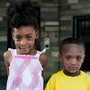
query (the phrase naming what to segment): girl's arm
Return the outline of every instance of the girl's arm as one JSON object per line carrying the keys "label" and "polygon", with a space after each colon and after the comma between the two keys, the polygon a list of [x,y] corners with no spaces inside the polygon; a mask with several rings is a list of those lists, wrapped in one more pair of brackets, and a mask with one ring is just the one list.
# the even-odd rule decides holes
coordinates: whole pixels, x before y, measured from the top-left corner
{"label": "girl's arm", "polygon": [[45,69],[47,64],[48,58],[48,56],[46,52],[44,54],[43,52],[40,56],[40,62],[43,68],[43,71]]}
{"label": "girl's arm", "polygon": [[9,67],[11,59],[11,52],[10,51],[6,51],[4,54],[4,60],[6,68],[7,76],[9,75]]}
{"label": "girl's arm", "polygon": [[43,68],[43,71],[42,74],[44,78],[44,71],[47,65],[48,57],[47,53],[45,52],[46,53],[42,53],[40,56],[40,62]]}

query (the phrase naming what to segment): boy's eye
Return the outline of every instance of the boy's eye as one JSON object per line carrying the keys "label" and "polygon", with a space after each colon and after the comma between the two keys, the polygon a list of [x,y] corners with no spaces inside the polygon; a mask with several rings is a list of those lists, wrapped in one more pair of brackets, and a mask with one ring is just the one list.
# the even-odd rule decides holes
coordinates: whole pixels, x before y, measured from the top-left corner
{"label": "boy's eye", "polygon": [[82,59],[80,58],[82,57],[78,56],[75,58],[79,61]]}
{"label": "boy's eye", "polygon": [[71,59],[71,56],[67,56],[66,59],[69,60]]}
{"label": "boy's eye", "polygon": [[69,60],[74,59],[74,58],[78,61],[82,60],[81,59],[81,57],[79,56],[75,57],[67,56],[66,59]]}

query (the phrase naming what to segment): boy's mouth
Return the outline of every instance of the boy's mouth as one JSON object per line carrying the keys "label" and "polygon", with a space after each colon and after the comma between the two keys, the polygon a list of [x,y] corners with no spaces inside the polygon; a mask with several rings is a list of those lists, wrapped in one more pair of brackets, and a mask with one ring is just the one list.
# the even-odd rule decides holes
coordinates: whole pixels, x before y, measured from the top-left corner
{"label": "boy's mouth", "polygon": [[77,67],[69,67],[69,70],[77,70]]}

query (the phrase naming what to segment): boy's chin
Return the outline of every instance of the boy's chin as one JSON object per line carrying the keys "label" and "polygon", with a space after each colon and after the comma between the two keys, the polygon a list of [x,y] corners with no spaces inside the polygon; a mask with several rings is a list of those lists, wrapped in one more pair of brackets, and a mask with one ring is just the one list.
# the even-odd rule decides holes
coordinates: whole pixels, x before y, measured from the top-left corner
{"label": "boy's chin", "polygon": [[64,73],[67,75],[72,76],[76,76],[80,74],[80,71],[79,70],[75,71],[70,71],[64,70]]}

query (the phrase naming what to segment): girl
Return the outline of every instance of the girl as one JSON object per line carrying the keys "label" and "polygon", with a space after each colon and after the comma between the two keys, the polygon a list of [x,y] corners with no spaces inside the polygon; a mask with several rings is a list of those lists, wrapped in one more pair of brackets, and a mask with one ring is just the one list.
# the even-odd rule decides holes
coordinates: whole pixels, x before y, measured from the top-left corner
{"label": "girl", "polygon": [[8,77],[6,90],[43,90],[43,84],[42,69],[43,71],[46,65],[47,59],[47,54],[43,52],[45,52],[45,50],[41,51],[36,50],[35,47],[35,43],[39,36],[38,25],[37,26],[37,21],[35,17],[35,12],[36,12],[34,8],[30,2],[23,1],[21,2],[16,2],[9,5],[7,9],[7,13],[9,25],[10,29],[11,27],[12,32],[12,36],[13,40],[15,43],[16,49],[7,49],[9,50],[4,53],[4,58],[7,71],[7,73]]}

